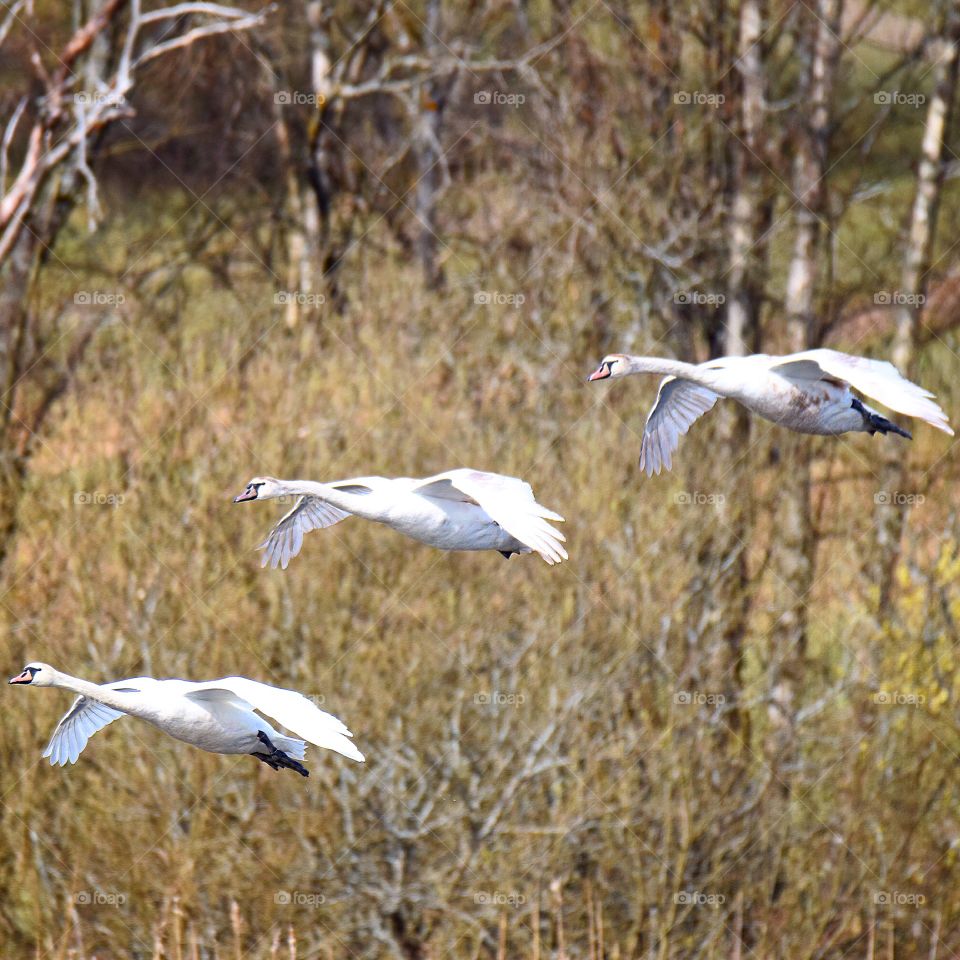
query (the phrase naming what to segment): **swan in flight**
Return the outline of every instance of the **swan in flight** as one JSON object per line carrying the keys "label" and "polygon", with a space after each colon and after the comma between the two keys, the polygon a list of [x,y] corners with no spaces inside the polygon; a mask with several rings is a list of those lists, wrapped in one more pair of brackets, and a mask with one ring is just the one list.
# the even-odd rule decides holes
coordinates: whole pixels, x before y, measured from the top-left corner
{"label": "swan in flight", "polygon": [[335,524],[351,514],[382,523],[420,542],[446,550],[497,550],[508,558],[513,554],[537,552],[551,566],[569,557],[563,546],[566,537],[545,521],[564,521],[561,516],[537,503],[530,485],[516,478],[464,468],[421,479],[365,477],[329,483],[256,477],[248,483],[243,493],[233,499],[235,503],[296,495],[296,504],[278,523],[258,549],[264,550],[261,566],[285,567],[300,551],[305,533]]}
{"label": "swan in flight", "polygon": [[[349,739],[353,735],[339,719],[323,711],[301,694],[237,676],[206,682],[141,677],[100,685],[64,674],[43,662],[31,662],[8,683],[63,688],[79,695],[60,722],[42,756],[50,759],[50,765],[75,763],[91,736],[125,713],[141,718],[175,738],[212,753],[253,755],[274,769],[289,768],[306,777],[308,772],[301,762],[304,758],[306,741],[363,763],[364,757]],[[279,733],[254,711],[262,711],[304,739],[297,739]]]}
{"label": "swan in flight", "polygon": [[891,363],[851,355],[829,349],[815,349],[783,356],[756,355],[723,357],[697,365],[673,360],[615,354],[606,356],[588,380],[593,381],[641,373],[664,374],[656,400],[645,425],[639,465],[649,475],[671,468],[671,456],[681,438],[698,418],[709,411],[720,397],[733,398],[755,414],[799,433],[835,435],[853,431],[892,433],[911,439],[911,434],[862,402],[852,393],[853,389],[902,414],[915,417],[953,436],[946,416],[931,393],[903,377]]}

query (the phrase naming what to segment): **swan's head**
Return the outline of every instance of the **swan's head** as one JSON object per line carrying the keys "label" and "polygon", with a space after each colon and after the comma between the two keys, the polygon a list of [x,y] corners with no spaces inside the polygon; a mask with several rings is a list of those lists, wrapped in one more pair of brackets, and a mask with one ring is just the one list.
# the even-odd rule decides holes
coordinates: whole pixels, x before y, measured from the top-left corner
{"label": "swan's head", "polygon": [[269,499],[283,496],[285,492],[278,480],[271,477],[256,477],[251,479],[242,493],[234,498],[235,503],[257,500]]}
{"label": "swan's head", "polygon": [[622,376],[629,373],[629,367],[626,356],[621,354],[611,354],[604,357],[596,371],[595,371],[588,377],[588,381],[594,381],[614,377]]}
{"label": "swan's head", "polygon": [[47,664],[39,662],[33,662],[26,665],[21,673],[9,680],[9,684],[31,684],[35,686],[53,686],[56,670]]}

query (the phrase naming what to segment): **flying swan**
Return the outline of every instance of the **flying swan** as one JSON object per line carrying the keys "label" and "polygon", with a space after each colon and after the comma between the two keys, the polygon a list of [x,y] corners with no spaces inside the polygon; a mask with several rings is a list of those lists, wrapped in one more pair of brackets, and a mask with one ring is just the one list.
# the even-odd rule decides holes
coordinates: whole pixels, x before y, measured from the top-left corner
{"label": "flying swan", "polygon": [[[43,662],[32,662],[8,683],[68,689],[79,696],[58,724],[42,756],[50,759],[50,765],[75,763],[92,735],[125,713],[141,718],[177,739],[214,754],[251,754],[274,769],[289,768],[305,777],[309,775],[302,762],[308,742],[361,762],[365,759],[349,738],[353,735],[339,719],[323,711],[301,694],[237,676],[206,682],[141,677],[100,685],[64,674]],[[262,711],[304,739],[297,739],[279,733],[253,711]]]}
{"label": "flying swan", "polygon": [[258,549],[264,550],[261,565],[286,569],[291,559],[299,554],[305,533],[336,524],[351,514],[382,523],[422,543],[448,550],[497,550],[506,556],[536,552],[550,565],[569,558],[563,544],[565,537],[545,521],[564,521],[561,516],[537,503],[530,485],[516,478],[462,467],[424,479],[365,477],[329,483],[300,480],[280,480],[270,477],[254,477],[234,503],[290,496],[299,498],[291,510],[278,523]]}
{"label": "flying swan", "polygon": [[928,391],[904,378],[891,363],[851,355],[828,349],[814,349],[783,356],[758,355],[723,357],[699,364],[657,358],[609,354],[588,380],[593,381],[642,373],[666,375],[659,385],[658,396],[645,424],[639,464],[648,476],[671,468],[671,455],[690,426],[722,397],[732,398],[757,415],[799,433],[835,435],[853,431],[892,433],[911,439],[911,434],[862,402],[852,393],[851,388],[902,414],[920,419],[953,436],[947,417]]}

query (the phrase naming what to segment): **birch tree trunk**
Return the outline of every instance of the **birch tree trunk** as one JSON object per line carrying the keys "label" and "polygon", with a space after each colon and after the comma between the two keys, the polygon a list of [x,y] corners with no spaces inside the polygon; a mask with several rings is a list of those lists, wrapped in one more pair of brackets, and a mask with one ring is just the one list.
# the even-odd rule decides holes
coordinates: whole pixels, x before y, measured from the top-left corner
{"label": "birch tree trunk", "polygon": [[[818,0],[815,12],[806,12],[806,75],[801,86],[801,97],[808,107],[794,145],[792,200],[796,206],[793,251],[788,273],[785,300],[788,348],[792,353],[809,348],[814,327],[814,303],[821,243],[821,221],[826,208],[830,120],[830,99],[840,47],[839,37],[842,8],[840,0]],[[777,608],[780,612],[772,648],[771,680],[774,726],[782,733],[780,748],[792,753],[793,725],[806,654],[810,594],[814,579],[816,551],[810,504],[810,439],[784,431],[778,438],[782,453],[780,510],[777,525]]]}
{"label": "birch tree trunk", "polygon": [[756,218],[760,202],[761,174],[756,153],[759,132],[763,119],[765,82],[761,43],[762,31],[762,15],[759,0],[744,0],[740,7],[739,64],[742,84],[740,122],[741,143],[732,142],[734,174],[730,211],[730,226],[728,238],[729,261],[725,350],[728,355],[741,355],[751,352],[757,333],[758,306],[755,273]]}
{"label": "birch tree trunk", "polygon": [[[891,359],[903,374],[910,378],[914,362],[917,334],[926,293],[943,181],[947,131],[955,103],[960,57],[960,6],[953,0],[947,0],[939,37],[935,40],[934,86],[927,110],[915,194],[907,237],[895,321],[895,333]],[[873,575],[879,586],[879,613],[883,618],[889,613],[895,572],[899,558],[904,515],[891,496],[876,496],[875,525],[878,558]],[[880,489],[889,493],[902,490],[906,475],[906,464],[902,451],[889,444]]]}
{"label": "birch tree trunk", "polygon": [[[415,189],[415,207],[417,220],[416,251],[422,267],[428,288],[435,288],[443,284],[443,274],[438,263],[437,246],[436,206],[441,183],[441,167],[442,157],[440,143],[443,99],[438,80],[425,80],[416,93],[419,101],[413,105],[415,119],[414,146],[417,168],[417,181]],[[441,8],[441,0],[428,0],[424,43],[429,59],[434,62],[438,55]]]}
{"label": "birch tree trunk", "polygon": [[[284,107],[275,107],[275,129],[280,157],[286,171],[285,186],[286,289],[284,303],[285,324],[292,329],[303,320],[316,315],[321,301],[318,294],[321,265],[321,199],[317,184],[310,181],[319,177],[322,162],[319,125],[329,96],[331,83],[331,63],[327,48],[329,42],[324,15],[324,5],[318,0],[311,0],[306,4],[305,15],[310,38],[309,48],[312,107],[314,115],[309,126],[312,130],[308,146],[309,157],[304,160],[295,149]],[[292,91],[282,91],[288,101]],[[305,167],[310,175],[302,175]]]}
{"label": "birch tree trunk", "polygon": [[[727,239],[729,262],[726,297],[726,325],[723,348],[726,355],[742,355],[755,350],[759,333],[759,315],[767,246],[763,241],[763,170],[757,154],[765,112],[765,68],[762,43],[763,18],[760,0],[744,0],[740,7],[738,47],[741,89],[738,128],[728,139],[731,158],[730,224]],[[732,462],[724,475],[722,495],[726,506],[726,522],[717,526],[709,552],[721,559],[722,581],[718,587],[722,606],[721,639],[727,662],[727,681],[724,693],[732,707],[729,720],[742,743],[749,743],[746,713],[739,709],[742,688],[743,648],[750,602],[746,546],[753,520],[751,498],[742,496],[751,428],[745,410],[734,403],[723,414],[719,429]]]}

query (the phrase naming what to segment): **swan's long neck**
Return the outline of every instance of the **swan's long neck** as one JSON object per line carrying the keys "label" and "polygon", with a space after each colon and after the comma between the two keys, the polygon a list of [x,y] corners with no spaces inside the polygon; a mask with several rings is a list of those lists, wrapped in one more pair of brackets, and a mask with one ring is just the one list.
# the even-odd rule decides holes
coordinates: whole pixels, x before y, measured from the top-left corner
{"label": "swan's long neck", "polygon": [[702,372],[699,366],[681,361],[662,358],[631,356],[627,356],[626,361],[629,374],[649,373],[667,376],[671,375],[699,382],[702,376]]}
{"label": "swan's long neck", "polygon": [[649,357],[627,356],[627,363],[629,374],[649,373],[675,377],[687,380],[721,393],[729,386],[729,380],[723,368],[704,364],[692,364],[677,360]]}
{"label": "swan's long neck", "polygon": [[278,481],[282,496],[299,496],[303,495],[312,496],[316,496],[326,500],[332,491],[326,484],[314,481],[306,480],[288,480],[284,481]]}
{"label": "swan's long neck", "polygon": [[292,480],[281,482],[284,494],[296,496],[304,495],[317,497],[338,508],[365,518],[369,513],[369,508],[372,504],[367,497],[341,490],[331,485],[319,482],[306,480]]}
{"label": "swan's long neck", "polygon": [[69,690],[77,694],[99,702],[124,712],[129,712],[130,703],[129,694],[120,694],[106,687],[56,671],[52,685],[56,687]]}

